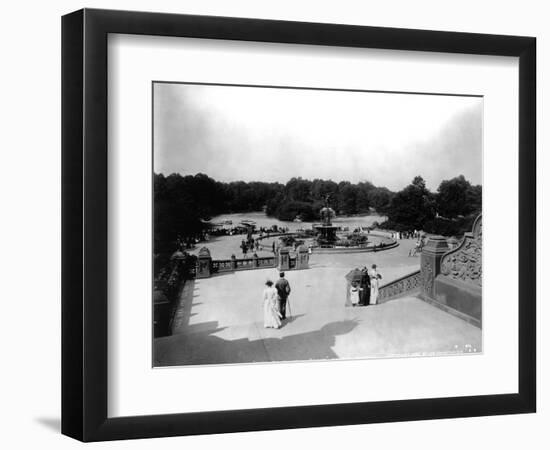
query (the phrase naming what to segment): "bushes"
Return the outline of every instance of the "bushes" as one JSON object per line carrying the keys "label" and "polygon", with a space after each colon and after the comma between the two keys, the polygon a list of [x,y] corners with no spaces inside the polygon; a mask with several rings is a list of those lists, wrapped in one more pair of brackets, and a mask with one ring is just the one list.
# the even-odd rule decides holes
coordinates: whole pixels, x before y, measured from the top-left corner
{"label": "bushes", "polygon": [[[468,216],[454,219],[448,219],[439,217],[426,221],[421,229],[423,231],[427,233],[440,235],[448,237],[453,236],[461,236],[466,232],[471,232],[474,221],[478,214],[476,213]],[[412,231],[410,227],[393,221],[388,220],[378,225],[380,229],[402,232]]]}
{"label": "bushes", "polygon": [[354,246],[359,246],[366,243],[368,239],[366,235],[359,233],[353,233],[347,235],[347,239],[353,247]]}
{"label": "bushes", "polygon": [[391,220],[387,220],[381,223],[376,223],[377,226],[374,228],[379,228],[385,230],[397,231],[399,232],[412,231],[410,227],[405,224],[395,222]]}
{"label": "bushes", "polygon": [[[183,281],[193,277],[195,265],[197,260],[196,256],[185,253],[179,258],[169,259],[165,266],[160,268],[154,280],[154,285],[153,300],[162,298],[168,301],[167,303],[154,304],[154,336],[156,337],[170,334],[170,324],[173,310],[177,303],[179,289]],[[162,260],[167,260],[164,258],[156,258],[155,265]]]}
{"label": "bushes", "polygon": [[169,259],[166,265],[160,269],[154,281],[156,289],[162,290],[168,299],[172,300],[177,294],[180,285],[183,280],[192,278],[197,258],[196,256],[184,253],[182,258]]}
{"label": "bushes", "polygon": [[279,220],[286,221],[292,221],[298,216],[304,221],[313,221],[317,219],[317,214],[313,207],[311,203],[296,201],[289,201],[279,205],[278,209],[276,211],[276,215]]}
{"label": "bushes", "polygon": [[293,246],[295,242],[296,241],[294,236],[282,236],[278,239],[280,239],[283,245],[283,246],[288,247]]}
{"label": "bushes", "polygon": [[424,230],[426,232],[446,236],[461,236],[466,232],[470,232],[477,214],[473,214],[466,217],[452,219],[436,218],[425,223]]}

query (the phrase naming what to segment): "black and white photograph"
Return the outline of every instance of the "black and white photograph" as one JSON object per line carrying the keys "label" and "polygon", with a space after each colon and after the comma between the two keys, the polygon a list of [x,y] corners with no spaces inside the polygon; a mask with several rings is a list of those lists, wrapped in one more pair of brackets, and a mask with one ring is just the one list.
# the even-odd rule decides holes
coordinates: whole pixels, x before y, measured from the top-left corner
{"label": "black and white photograph", "polygon": [[89,442],[92,448],[137,449],[270,450],[363,448],[421,450],[548,449],[550,390],[540,387],[550,375],[548,309],[550,258],[550,177],[544,175],[550,167],[550,130],[540,113],[550,109],[550,26],[545,2],[466,1],[444,7],[435,0],[368,2],[215,0],[197,1],[100,0],[4,3],[2,34],[3,87],[2,210],[2,424],[0,449],[74,450]]}
{"label": "black and white photograph", "polygon": [[273,86],[208,84],[156,80],[152,83],[153,233],[153,367],[409,357],[472,356],[483,353],[482,178],[484,97],[449,93],[390,92]]}

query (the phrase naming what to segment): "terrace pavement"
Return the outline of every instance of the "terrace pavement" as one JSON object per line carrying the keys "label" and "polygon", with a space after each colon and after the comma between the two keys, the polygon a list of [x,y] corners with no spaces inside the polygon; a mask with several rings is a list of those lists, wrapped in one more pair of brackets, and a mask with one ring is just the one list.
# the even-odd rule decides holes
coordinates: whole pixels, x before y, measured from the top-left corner
{"label": "terrace pavement", "polygon": [[223,274],[187,283],[182,293],[174,322],[173,335],[155,339],[154,348],[155,366],[261,362],[345,358],[366,358],[444,354],[462,354],[466,352],[481,352],[481,330],[414,297],[404,297],[379,305],[352,308],[345,307],[346,287],[344,275],[353,268],[376,263],[386,282],[418,269],[419,259],[405,256],[414,242],[401,241],[404,245],[384,252],[341,255],[311,255],[311,269],[296,271],[288,271],[286,276],[292,287],[290,302],[291,317],[285,321],[280,329],[264,329],[263,322],[262,290],[267,279],[275,280],[278,276],[276,269],[249,270]]}

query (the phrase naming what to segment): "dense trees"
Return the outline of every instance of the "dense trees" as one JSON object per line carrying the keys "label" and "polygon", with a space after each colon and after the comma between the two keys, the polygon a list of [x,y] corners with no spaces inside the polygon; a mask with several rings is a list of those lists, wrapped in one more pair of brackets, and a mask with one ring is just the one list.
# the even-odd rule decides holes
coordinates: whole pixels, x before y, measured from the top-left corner
{"label": "dense trees", "polygon": [[326,196],[330,195],[330,205],[339,215],[347,215],[361,213],[368,213],[371,208],[383,213],[388,206],[393,194],[385,187],[380,188],[367,181],[354,184],[348,181],[335,182],[331,180],[316,179],[312,181],[299,178],[292,178],[284,187],[282,191],[268,203],[268,214],[276,216],[284,220],[280,213],[281,209],[286,210],[290,209],[285,206],[287,202],[299,202],[304,208],[302,212],[298,211],[300,216],[310,216],[310,207],[304,204],[310,204],[316,216],[324,204]]}
{"label": "dense trees", "polygon": [[460,235],[470,230],[476,216],[481,212],[482,194],[482,189],[480,185],[473,186],[461,175],[452,179],[442,181],[436,193],[432,193],[426,188],[425,181],[419,176],[415,177],[410,185],[395,194],[387,211],[388,221],[382,224],[383,227],[400,231],[406,231],[415,229],[445,235]]}
{"label": "dense trees", "polygon": [[298,217],[302,220],[307,221],[314,221],[319,218],[318,214],[319,210],[314,208],[314,204],[309,202],[295,201],[283,201],[279,206],[277,210],[277,216],[280,220],[291,221]]}
{"label": "dense trees", "polygon": [[338,192],[337,199],[338,211],[343,212],[346,214],[355,214],[358,212],[357,203],[358,190],[358,186],[352,184],[348,181],[343,181],[338,184]]}
{"label": "dense trees", "polygon": [[414,229],[422,229],[425,222],[434,218],[436,213],[435,206],[435,196],[426,187],[424,179],[417,175],[413,180],[411,184],[395,194],[388,210],[388,221],[395,223],[403,228]]}
{"label": "dense trees", "polygon": [[374,208],[378,212],[386,214],[391,204],[391,201],[394,195],[395,194],[385,187],[376,187],[368,192],[369,205]]}
{"label": "dense trees", "polygon": [[283,184],[256,182],[246,183],[241,181],[228,183],[218,182],[204,174],[199,173],[193,176],[182,176],[178,174],[173,174],[166,177],[161,174],[154,174],[154,211],[155,233],[155,250],[163,252],[165,247],[173,248],[173,244],[177,238],[188,239],[199,236],[205,229],[204,221],[219,213],[232,212],[259,211],[266,204],[267,199],[274,198],[283,188]]}
{"label": "dense trees", "polygon": [[266,204],[267,200],[276,196],[282,190],[283,185],[279,183],[251,182],[248,183],[241,181],[222,184],[224,192],[222,197],[223,203],[217,210],[217,213],[226,212],[261,211]]}
{"label": "dense trees", "polygon": [[383,187],[377,187],[369,182],[352,183],[348,181],[335,182],[331,180],[292,178],[285,184],[277,183],[235,181],[228,183],[218,182],[204,174],[183,176],[176,174],[166,176],[159,174],[154,175],[154,235],[156,252],[173,251],[174,242],[179,238],[190,239],[199,236],[205,229],[204,221],[218,214],[237,212],[260,211],[265,207],[267,214],[283,220],[293,220],[298,217],[305,221],[319,220],[319,212],[323,205],[326,195],[330,195],[330,206],[340,215],[363,213],[375,210],[388,216],[388,220],[383,226],[400,231],[417,229],[444,234],[457,234],[466,229],[481,210],[481,186],[473,186],[461,175],[452,179],[442,181],[436,193],[429,192],[422,177],[418,176],[401,191],[394,193]]}
{"label": "dense trees", "polygon": [[204,227],[202,220],[209,217],[223,207],[223,199],[224,191],[223,186],[205,175],[201,174],[183,177],[179,175],[171,175],[165,178],[163,174],[154,176],[154,230],[155,252],[160,253],[173,250],[173,244],[178,237],[189,238],[199,235]]}
{"label": "dense trees", "polygon": [[469,183],[462,174],[450,180],[443,180],[438,188],[437,201],[437,207],[439,215],[448,218],[456,218],[460,216],[465,216],[481,211],[481,198],[482,190],[480,185],[474,186]]}
{"label": "dense trees", "polygon": [[331,207],[339,214],[345,215],[369,212],[372,208],[382,212],[389,206],[392,194],[387,188],[379,188],[368,182],[354,184],[344,180],[338,184],[331,180],[314,179],[313,181],[297,177],[291,178],[286,184],[276,183],[238,181],[227,183],[218,182],[201,173],[193,176],[184,176],[173,174],[166,177],[161,174],[155,175],[155,207],[158,215],[173,216],[172,224],[167,226],[175,227],[185,233],[195,233],[201,219],[207,219],[217,214],[235,212],[260,211],[266,206],[268,214],[284,220],[292,220],[297,216],[302,216],[303,220],[318,220],[318,213],[324,204],[325,198],[329,194]]}

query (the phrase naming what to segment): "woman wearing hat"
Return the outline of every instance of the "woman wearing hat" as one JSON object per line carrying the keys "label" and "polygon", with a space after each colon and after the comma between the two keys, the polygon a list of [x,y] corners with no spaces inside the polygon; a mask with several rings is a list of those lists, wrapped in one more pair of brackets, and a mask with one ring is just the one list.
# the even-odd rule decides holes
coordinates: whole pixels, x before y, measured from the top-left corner
{"label": "woman wearing hat", "polygon": [[264,328],[279,328],[281,325],[281,315],[278,310],[277,304],[278,300],[278,293],[271,280],[267,280],[266,287],[263,292],[264,314]]}

